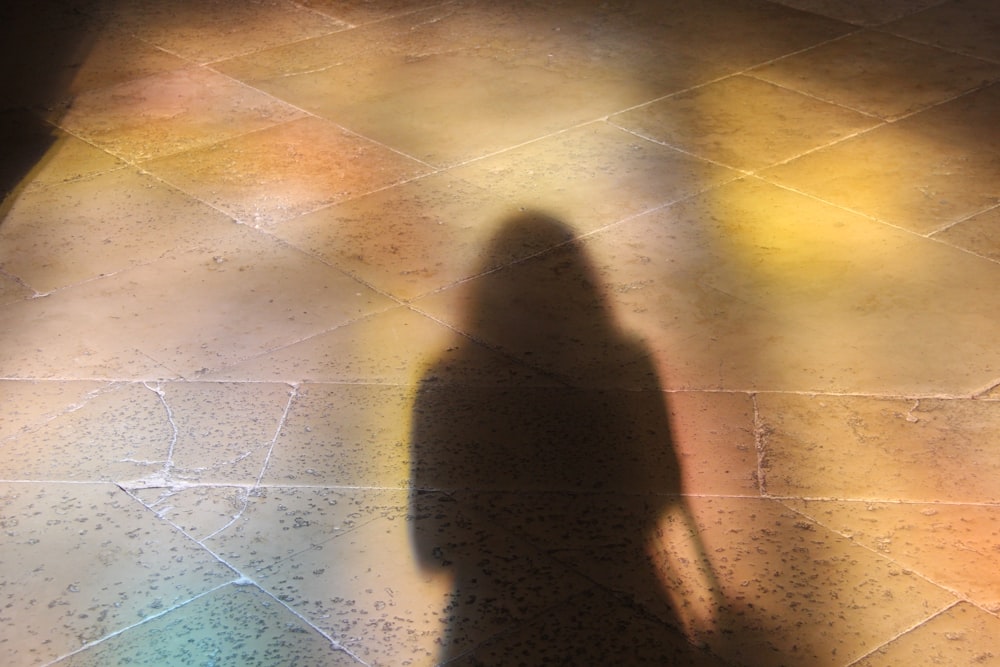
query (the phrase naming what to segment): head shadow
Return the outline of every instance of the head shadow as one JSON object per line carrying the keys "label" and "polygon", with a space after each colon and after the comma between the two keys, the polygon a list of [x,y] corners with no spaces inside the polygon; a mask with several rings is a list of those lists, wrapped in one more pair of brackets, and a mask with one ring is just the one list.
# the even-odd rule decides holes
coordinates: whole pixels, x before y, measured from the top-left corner
{"label": "head shadow", "polygon": [[[464,287],[461,342],[442,351],[421,379],[414,405],[410,446],[410,537],[415,559],[422,569],[449,578],[452,592],[441,604],[441,663],[459,656],[494,664],[510,651],[521,651],[524,663],[602,664],[611,654],[632,664],[686,664],[712,658],[690,644],[683,635],[691,614],[683,608],[694,578],[711,580],[686,506],[665,398],[647,349],[617,326],[597,271],[570,226],[542,214],[526,213],[504,221],[485,252],[484,270]],[[676,564],[684,559],[671,538],[686,534],[689,573]],[[493,271],[499,259],[515,261]]]}

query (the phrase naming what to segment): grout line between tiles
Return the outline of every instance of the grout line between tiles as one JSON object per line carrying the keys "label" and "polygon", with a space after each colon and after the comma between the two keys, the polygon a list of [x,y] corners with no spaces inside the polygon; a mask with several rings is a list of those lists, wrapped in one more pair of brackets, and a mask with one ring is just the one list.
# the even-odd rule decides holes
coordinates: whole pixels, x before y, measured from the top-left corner
{"label": "grout line between tiles", "polygon": [[[926,575],[915,567],[910,567],[888,554],[882,552],[828,525],[817,517],[812,516],[801,510],[782,503],[785,507],[830,532],[841,537],[857,547],[872,554],[881,560],[892,564],[935,587],[952,595],[954,600],[938,611],[914,626],[917,627],[943,611],[963,601],[980,608],[983,608],[973,601],[962,591]],[[895,637],[900,636],[908,631],[907,629]]]}
{"label": "grout line between tiles", "polygon": [[900,116],[885,117],[873,112],[863,110],[835,100],[822,97],[811,92],[793,87],[786,84],[768,79],[753,71],[749,71],[743,75],[755,80],[775,87],[813,100],[858,114],[878,121],[874,127],[879,127],[897,120]]}
{"label": "grout line between tiles", "polygon": [[865,27],[853,26],[855,29],[834,37],[812,44],[808,46],[744,68],[724,74],[703,82],[647,100],[611,113],[604,117],[605,119],[657,103],[671,98],[680,96],[721,82],[742,75],[757,78],[750,74],[753,70],[764,67],[787,58],[793,57],[831,43],[838,41],[865,30]]}
{"label": "grout line between tiles", "polygon": [[266,455],[256,480],[253,485],[243,497],[241,507],[228,523],[198,541],[207,540],[222,532],[238,521],[244,514],[249,504],[250,496],[259,488],[270,461],[271,456],[294,402],[298,396],[298,384],[292,384],[290,389],[284,410],[279,420]]}
{"label": "grout line between tiles", "polygon": [[98,639],[85,643],[72,651],[42,665],[42,667],[49,667],[57,664],[69,657],[83,652],[98,645],[122,635],[131,630],[153,621],[230,585],[237,581],[227,581],[194,596],[180,603],[146,617],[139,621],[122,628],[117,629]]}
{"label": "grout line between tiles", "polygon": [[[417,4],[415,9],[402,9],[397,12],[371,20],[355,24],[350,23],[332,14],[328,15],[318,9],[312,10],[322,15],[342,22],[349,26],[351,30],[388,22],[407,16],[424,11],[456,4],[455,0],[440,0],[437,2],[432,2],[428,4]],[[305,7],[300,0],[291,0],[296,6]],[[371,0],[365,0],[366,3]]]}
{"label": "grout line between tiles", "polygon": [[[116,380],[69,380],[71,381],[104,383],[85,393],[79,400],[69,404],[54,412],[46,415],[44,419],[28,426],[29,433],[65,415],[73,413],[81,409],[98,397],[111,391],[121,383]],[[52,382],[63,383],[67,380],[44,380],[20,378],[0,378],[0,381],[9,382],[23,382],[34,383],[41,382],[45,383]],[[16,438],[21,432],[16,432],[0,440],[2,442]]]}
{"label": "grout line between tiles", "polygon": [[161,474],[164,481],[169,483],[171,473],[173,466],[173,461],[174,449],[179,437],[180,432],[174,417],[173,411],[166,398],[166,393],[158,383],[156,387],[150,386],[149,382],[143,381],[142,386],[156,394],[166,413],[167,420],[172,430],[171,438],[168,448],[166,461],[164,463],[164,468]]}
{"label": "grout line between tiles", "polygon": [[895,635],[891,637],[850,663],[847,667],[851,667],[874,655],[883,648],[896,641],[915,630],[959,605],[963,600],[959,599],[950,603]]}
{"label": "grout line between tiles", "polygon": [[[254,86],[206,64],[202,66],[212,72],[227,79],[248,90],[266,97],[282,105],[296,110],[308,117],[325,122],[354,137],[362,139],[378,146],[393,153],[418,163],[432,170],[437,170],[441,168],[390,145],[367,136],[336,121],[322,116],[274,95],[265,90]],[[299,117],[245,133],[233,136],[207,145],[212,146],[241,137],[247,136],[276,127],[301,120],[304,117]],[[186,149],[175,154],[179,154],[192,149]],[[158,156],[156,159],[169,156]]]}
{"label": "grout line between tiles", "polygon": [[[824,199],[819,196],[766,177],[757,172],[748,176],[761,182],[805,197],[848,213],[897,230],[921,239],[927,239],[925,235],[915,231],[867,213]],[[768,166],[765,170],[784,164],[792,160],[787,160]],[[815,151],[808,151],[797,157],[806,155]],[[830,144],[825,147],[834,146]]]}
{"label": "grout line between tiles", "polygon": [[757,461],[756,474],[758,490],[761,497],[768,497],[767,486],[767,438],[769,430],[760,413],[756,392],[750,395],[753,411],[753,434]]}
{"label": "grout line between tiles", "polygon": [[927,238],[932,238],[937,235],[947,231],[953,227],[969,220],[970,219],[980,215],[1000,209],[1000,202],[969,214],[963,217],[950,222],[943,226],[927,234]]}
{"label": "grout line between tiles", "polygon": [[[255,587],[299,619],[330,642],[332,646],[347,653],[363,663],[360,658],[326,632],[317,626],[282,599],[275,595],[220,554],[205,544],[206,541],[226,528],[238,519],[238,516],[221,529],[205,537],[196,538],[171,520],[160,515],[123,485],[119,483],[115,485],[161,521],[171,526],[187,539],[196,544],[219,563],[238,575],[236,579],[228,581],[185,602],[158,613],[102,639],[106,639],[177,609],[203,596],[229,585],[243,586],[248,585]],[[285,558],[278,562],[285,561],[295,556],[315,548],[315,544]],[[249,493],[245,498],[244,511],[248,503]],[[341,534],[352,531],[361,526],[356,526]],[[230,489],[233,485],[219,485]],[[263,569],[269,569],[275,564],[273,563]],[[340,533],[329,538],[334,540]],[[89,644],[80,649],[88,648]],[[253,488],[259,488],[256,483]],[[201,486],[215,486],[213,485],[197,485]]]}
{"label": "grout line between tiles", "polygon": [[947,4],[947,0],[940,0],[935,4],[921,9],[913,13],[876,26],[871,29],[918,44],[935,48],[950,54],[974,59],[989,64],[1000,64],[1000,60],[996,60],[970,51],[966,51],[961,48],[924,40],[916,36],[899,32],[892,28],[891,24],[929,11],[940,5]]}
{"label": "grout line between tiles", "polygon": [[1000,508],[1000,501],[961,501],[939,500],[911,500],[907,499],[870,497],[860,498],[837,496],[818,496],[798,495],[794,496],[777,494],[767,496],[767,499],[774,500],[781,502],[790,501],[817,502],[836,502],[856,504],[864,503],[869,504],[875,503],[880,504],[905,506],[910,505],[929,505],[967,507]]}
{"label": "grout line between tiles", "polygon": [[[382,492],[475,493],[486,495],[528,494],[538,496],[575,495],[640,498],[649,496],[700,499],[722,499],[779,502],[798,501],[812,503],[878,504],[901,506],[971,507],[989,509],[1000,509],[1000,501],[974,501],[922,500],[890,498],[767,494],[769,495],[722,493],[686,492],[681,493],[605,491],[584,492],[555,489],[539,489],[526,492],[520,489],[492,489],[488,490],[421,488],[407,486],[371,485],[279,483],[244,484],[233,482],[212,482],[208,483],[181,481],[171,482],[168,487],[135,485],[132,480],[115,481],[103,480],[37,479],[0,479],[0,483],[16,485],[49,484],[82,486],[87,485],[111,485],[117,487],[155,513],[152,507],[134,496],[131,491],[164,488],[178,490],[215,488],[220,489],[239,489],[247,491],[274,489],[290,489],[307,490],[322,489],[337,492],[367,491]],[[214,536],[221,531],[216,531],[210,535],[199,539],[191,537],[196,543]],[[175,525],[169,518],[158,516],[159,519]]]}
{"label": "grout line between tiles", "polygon": [[[935,230],[923,233],[897,224],[884,219],[822,198],[816,195],[768,178],[757,173],[748,175],[749,177],[770,185],[808,198],[821,203],[899,231],[919,239],[930,241],[985,260],[994,263],[1000,263],[1000,260],[978,253],[971,249],[955,245],[936,237],[936,235],[954,226],[981,214],[1000,208],[999,204],[975,212]],[[774,167],[785,163],[777,163],[766,168]]]}
{"label": "grout line between tiles", "polygon": [[[43,383],[90,382],[105,384],[87,393],[81,401],[70,405],[60,412],[52,414],[47,421],[77,410],[95,397],[112,390],[116,386],[154,382],[159,386],[171,384],[268,384],[292,386],[323,385],[409,387],[418,386],[416,382],[394,382],[375,380],[300,380],[264,379],[236,380],[225,378],[188,378],[182,377],[152,380],[139,378],[131,379],[95,377],[11,377],[0,377],[1,382]],[[814,397],[866,398],[880,400],[933,400],[958,401],[974,399],[989,401],[993,399],[981,399],[982,395],[1000,386],[1000,377],[976,389],[963,393],[941,392],[879,392],[777,389],[703,387],[679,387],[661,388],[654,390],[667,394],[738,394],[758,397],[766,395],[784,395]],[[361,317],[312,335],[290,344],[269,350],[266,354],[309,340],[351,324],[376,316],[394,308],[405,308],[434,321],[462,336],[468,338],[465,333],[417,309],[411,304],[400,304]],[[236,363],[254,360],[259,355],[254,355]],[[146,386],[155,393],[155,389]]]}
{"label": "grout line between tiles", "polygon": [[973,393],[972,398],[977,399],[992,400],[985,396],[992,391],[1000,389],[1000,378],[995,378],[991,383],[979,390]]}

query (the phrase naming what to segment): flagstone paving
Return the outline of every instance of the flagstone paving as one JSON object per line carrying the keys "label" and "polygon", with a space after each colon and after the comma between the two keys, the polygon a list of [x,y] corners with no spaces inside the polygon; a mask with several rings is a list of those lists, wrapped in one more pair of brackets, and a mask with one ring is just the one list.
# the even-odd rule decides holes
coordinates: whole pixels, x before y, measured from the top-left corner
{"label": "flagstone paving", "polygon": [[990,0],[706,0],[702,2],[419,0],[203,1],[48,0],[0,10],[4,55],[0,235],[0,657],[2,665],[630,665],[779,666],[1000,665],[1000,119],[1000,8]]}

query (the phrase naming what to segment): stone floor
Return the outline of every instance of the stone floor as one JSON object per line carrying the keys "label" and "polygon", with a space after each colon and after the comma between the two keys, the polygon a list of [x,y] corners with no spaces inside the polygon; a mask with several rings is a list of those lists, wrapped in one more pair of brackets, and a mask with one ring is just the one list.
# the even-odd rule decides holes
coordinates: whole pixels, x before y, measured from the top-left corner
{"label": "stone floor", "polygon": [[4,7],[0,261],[0,663],[7,665],[795,665],[1000,665],[1000,5],[992,0],[423,1],[409,0],[52,0]]}

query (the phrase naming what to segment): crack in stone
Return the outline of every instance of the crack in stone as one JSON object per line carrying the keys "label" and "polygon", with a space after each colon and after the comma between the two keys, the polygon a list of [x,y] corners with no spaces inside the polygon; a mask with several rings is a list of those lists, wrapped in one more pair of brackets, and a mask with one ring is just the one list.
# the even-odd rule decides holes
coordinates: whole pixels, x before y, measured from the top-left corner
{"label": "crack in stone", "polygon": [[[117,382],[108,382],[84,394],[79,401],[70,404],[59,410],[43,415],[39,421],[27,424],[20,430],[0,439],[0,443],[16,439],[25,433],[34,433],[48,424],[62,417],[73,413],[83,408],[93,400],[101,395],[110,391],[123,383]],[[7,379],[3,381],[26,382],[34,382],[34,380]]]}
{"label": "crack in stone", "polygon": [[973,394],[972,398],[981,398],[988,397],[991,393],[1000,391],[1000,379],[997,379],[991,384],[985,388],[980,391]]}
{"label": "crack in stone", "polygon": [[298,395],[298,384],[292,384],[284,410],[279,420],[260,471],[254,484],[241,499],[241,505],[228,523],[198,541],[202,543],[226,530],[242,517],[249,505],[250,498],[260,486],[263,477],[267,469],[275,445],[281,432],[285,425],[293,403]]}
{"label": "crack in stone", "polygon": [[169,480],[171,476],[171,471],[173,467],[173,455],[175,447],[179,437],[179,429],[174,418],[173,412],[166,399],[166,394],[159,382],[155,387],[143,380],[143,386],[157,395],[166,412],[167,420],[172,430],[172,434],[162,475],[164,480]]}

